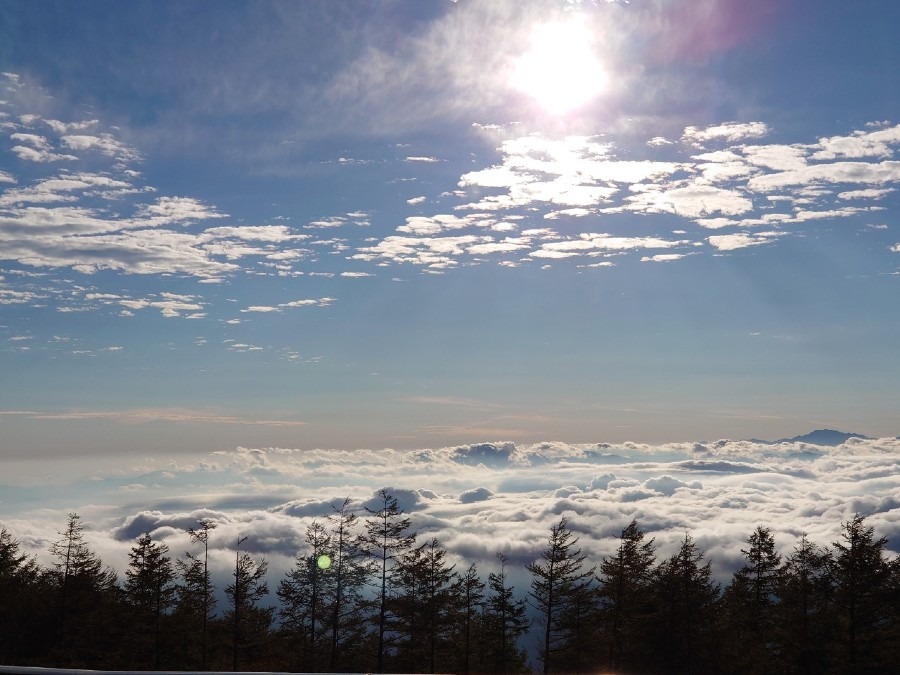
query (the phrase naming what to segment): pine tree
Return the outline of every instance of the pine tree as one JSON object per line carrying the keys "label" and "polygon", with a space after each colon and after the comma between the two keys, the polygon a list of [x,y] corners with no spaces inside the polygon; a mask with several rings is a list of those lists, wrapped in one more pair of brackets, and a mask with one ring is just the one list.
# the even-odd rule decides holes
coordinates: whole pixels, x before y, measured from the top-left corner
{"label": "pine tree", "polygon": [[782,671],[786,673],[811,674],[826,671],[835,616],[831,610],[832,592],[830,575],[831,557],[830,552],[810,542],[804,534],[784,563],[781,569],[779,591],[780,602],[776,610],[776,616],[778,653]]}
{"label": "pine tree", "polygon": [[653,573],[650,586],[650,595],[653,611],[648,623],[646,638],[651,642],[647,652],[652,666],[664,673],[708,673],[717,671],[718,613],[719,586],[712,579],[710,562],[702,563],[704,555],[698,548],[690,534],[686,533],[677,553],[657,566]]}
{"label": "pine tree", "polygon": [[305,538],[308,549],[297,556],[294,566],[280,583],[277,592],[281,605],[279,612],[283,625],[297,644],[301,658],[299,665],[301,670],[319,671],[324,669],[328,661],[327,630],[327,619],[332,617],[336,581],[332,566],[333,548],[330,537],[321,523],[314,521],[307,528]]}
{"label": "pine tree", "polygon": [[326,517],[331,527],[330,532],[333,553],[331,563],[334,580],[333,585],[333,597],[328,625],[330,636],[330,669],[335,672],[340,664],[343,671],[355,665],[357,670],[363,668],[357,659],[358,655],[350,652],[358,650],[364,639],[365,626],[361,616],[362,591],[368,580],[370,568],[366,563],[356,535],[357,515],[350,510],[351,501],[348,497]]}
{"label": "pine tree", "polygon": [[453,628],[455,575],[453,567],[446,562],[446,552],[433,537],[429,542],[409,550],[401,559],[395,574],[397,596],[393,604],[394,608],[391,627],[397,638],[397,657],[395,665],[401,669],[435,672],[438,663],[446,661],[450,633]]}
{"label": "pine tree", "polygon": [[729,631],[728,641],[734,650],[730,658],[746,673],[771,673],[776,667],[774,647],[776,612],[780,584],[781,556],[777,553],[773,536],[768,528],[759,525],[747,539],[749,547],[741,550],[746,562],[735,574],[723,597],[728,617]]}
{"label": "pine tree", "polygon": [[465,673],[469,673],[474,665],[473,658],[473,634],[481,624],[480,617],[483,606],[485,585],[478,575],[477,567],[473,562],[463,575],[459,576],[453,590],[455,601],[456,610],[458,614],[456,643],[460,646],[460,654],[457,660],[456,670]]}
{"label": "pine tree", "polygon": [[184,560],[178,560],[176,564],[182,577],[182,582],[178,590],[177,613],[190,624],[199,623],[200,632],[200,669],[206,671],[209,667],[209,625],[214,615],[215,601],[209,568],[209,543],[210,533],[218,526],[214,521],[207,519],[200,519],[197,526],[188,529],[191,543],[203,545],[203,553],[199,557],[187,551]]}
{"label": "pine tree", "polygon": [[641,641],[645,633],[644,625],[648,612],[648,590],[655,559],[653,540],[645,542],[643,533],[638,526],[636,520],[632,521],[622,532],[616,554],[604,558],[600,565],[599,586],[598,592],[601,603],[600,615],[603,628],[603,640],[606,645],[606,661],[609,668],[617,670],[634,667],[639,654],[643,653]]}
{"label": "pine tree", "polygon": [[415,534],[409,534],[410,520],[399,507],[397,499],[385,489],[381,489],[377,495],[380,505],[378,509],[366,509],[370,516],[365,523],[365,531],[360,540],[360,546],[373,561],[378,577],[375,602],[377,609],[377,634],[376,671],[383,672],[386,651],[389,614],[389,591],[393,582],[393,576],[403,557],[412,547],[415,541]]}
{"label": "pine tree", "polygon": [[241,553],[240,548],[248,537],[238,538],[235,553],[234,581],[225,587],[225,593],[230,601],[231,609],[225,614],[225,621],[231,626],[232,638],[232,670],[237,671],[241,656],[246,652],[253,656],[262,651],[272,619],[272,610],[258,607],[257,602],[268,595],[268,586],[265,580],[268,564],[264,559],[255,560],[247,553]]}
{"label": "pine tree", "polygon": [[547,547],[540,555],[542,561],[529,564],[526,569],[532,574],[530,599],[544,626],[543,641],[540,651],[544,675],[552,671],[555,666],[555,657],[564,651],[572,649],[573,645],[580,647],[584,636],[579,632],[588,628],[579,619],[588,613],[585,603],[595,569],[584,570],[584,562],[586,558],[576,546],[578,540],[568,528],[567,518],[562,518],[559,523],[552,525]]}
{"label": "pine tree", "polygon": [[41,611],[43,605],[41,593],[41,570],[34,558],[20,552],[20,544],[5,527],[0,527],[0,664],[22,663],[42,651],[38,638],[43,630]]}
{"label": "pine tree", "polygon": [[887,642],[892,620],[896,621],[888,602],[896,597],[896,577],[892,570],[897,562],[888,560],[885,551],[887,540],[883,537],[875,539],[873,527],[866,525],[864,517],[857,513],[851,520],[843,523],[841,540],[833,543],[834,553],[829,566],[834,586],[834,600],[839,620],[837,637],[842,653],[838,654],[838,662],[843,672],[850,673],[886,672],[890,665],[887,658],[890,646]]}
{"label": "pine tree", "polygon": [[[132,548],[129,554],[129,566],[126,571],[126,582],[124,588],[126,601],[133,609],[132,627],[133,637],[137,644],[144,646],[144,651],[152,652],[152,657],[137,660],[141,667],[152,667],[159,670],[163,646],[162,639],[162,628],[164,615],[174,606],[176,593],[175,573],[171,558],[168,555],[168,547],[163,544],[154,543],[149,533],[145,533]],[[148,637],[153,641],[147,645]]]}
{"label": "pine tree", "polygon": [[486,649],[486,663],[489,671],[497,673],[522,672],[525,665],[525,654],[518,646],[518,639],[528,630],[529,621],[526,615],[526,600],[516,599],[514,586],[508,584],[507,571],[508,557],[501,553],[496,553],[500,564],[499,571],[489,573],[488,580],[489,592],[487,597],[484,621],[484,638]]}
{"label": "pine tree", "polygon": [[106,663],[105,659],[118,658],[111,646],[116,640],[118,629],[116,618],[119,598],[116,573],[108,568],[104,569],[102,562],[87,543],[81,518],[77,513],[70,513],[64,530],[59,533],[61,538],[52,544],[49,550],[54,559],[54,577],[58,595],[57,633],[57,663],[66,666],[90,665],[97,668]]}

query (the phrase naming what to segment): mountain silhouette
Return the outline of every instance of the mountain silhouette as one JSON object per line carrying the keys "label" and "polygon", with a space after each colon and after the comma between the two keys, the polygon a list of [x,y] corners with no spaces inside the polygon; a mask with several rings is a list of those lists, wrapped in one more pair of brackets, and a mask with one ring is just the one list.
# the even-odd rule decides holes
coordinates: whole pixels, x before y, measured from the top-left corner
{"label": "mountain silhouette", "polygon": [[828,429],[818,429],[806,434],[788,438],[784,438],[773,441],[767,441],[756,439],[751,439],[752,441],[767,444],[790,443],[800,442],[823,446],[837,446],[842,444],[851,438],[870,439],[870,437],[857,433],[849,433]]}

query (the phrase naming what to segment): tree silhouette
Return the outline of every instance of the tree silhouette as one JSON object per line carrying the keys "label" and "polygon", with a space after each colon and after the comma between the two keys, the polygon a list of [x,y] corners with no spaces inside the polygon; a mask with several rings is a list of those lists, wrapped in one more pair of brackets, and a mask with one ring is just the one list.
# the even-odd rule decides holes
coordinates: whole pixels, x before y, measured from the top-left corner
{"label": "tree silhouette", "polygon": [[224,618],[232,626],[232,671],[238,671],[239,657],[243,650],[261,647],[261,640],[271,624],[271,610],[257,607],[256,603],[268,594],[268,586],[265,580],[268,564],[265,560],[255,560],[247,553],[241,553],[240,548],[248,537],[238,538],[235,550],[235,565],[233,575],[234,581],[225,588],[225,592],[231,604],[231,608]]}
{"label": "tree silhouette", "polygon": [[361,643],[365,626],[361,616],[362,590],[368,580],[370,569],[365,563],[356,534],[357,515],[350,510],[351,499],[348,497],[326,517],[331,527],[330,533],[332,548],[331,568],[333,576],[333,597],[329,621],[330,639],[330,653],[329,666],[332,671],[337,670],[339,662],[344,662],[343,669],[348,669],[350,665],[346,657],[338,659],[345,650],[348,642],[357,645]]}
{"label": "tree silhouette", "polygon": [[112,640],[116,625],[113,608],[117,600],[117,577],[113,570],[103,568],[103,563],[86,542],[83,523],[78,513],[70,513],[64,530],[58,534],[62,537],[51,545],[49,551],[55,559],[53,575],[58,594],[57,635],[57,663],[65,665],[96,657],[106,646],[95,629],[107,623],[108,632],[102,637]]}
{"label": "tree silhouette", "polygon": [[133,609],[134,623],[132,627],[139,629],[132,631],[133,639],[146,650],[148,637],[152,639],[152,659],[141,659],[143,667],[151,666],[158,670],[160,666],[162,647],[162,618],[175,603],[176,592],[175,573],[172,561],[168,555],[168,547],[163,544],[154,543],[149,533],[145,533],[138,540],[129,553],[129,566],[126,570],[126,579],[124,590],[126,600]]}
{"label": "tree silhouette", "polygon": [[180,588],[178,605],[181,611],[188,616],[199,617],[201,637],[200,645],[202,670],[208,670],[209,625],[215,605],[215,601],[209,569],[209,534],[218,526],[214,521],[207,519],[200,519],[197,526],[188,529],[191,543],[203,545],[202,557],[187,552],[184,560],[179,560],[177,564],[182,576],[183,584]]}
{"label": "tree silhouette", "polygon": [[300,669],[310,671],[322,670],[326,666],[328,650],[324,644],[325,632],[327,628],[326,617],[332,616],[331,606],[334,601],[336,579],[332,566],[333,549],[330,537],[321,523],[314,521],[307,527],[305,539],[308,549],[297,556],[294,566],[280,583],[277,592],[281,605],[279,612],[284,628],[296,639],[301,656]]}
{"label": "tree silhouette", "polygon": [[396,498],[383,488],[376,494],[381,506],[376,509],[365,508],[370,515],[365,522],[365,531],[360,540],[360,546],[373,561],[379,579],[376,594],[377,618],[377,639],[376,668],[377,672],[383,672],[389,611],[388,605],[389,599],[388,595],[390,584],[395,581],[392,577],[402,558],[415,542],[415,534],[409,534],[410,520],[399,507]]}
{"label": "tree silhouette", "polygon": [[718,670],[715,658],[718,639],[717,601],[719,597],[719,587],[712,579],[710,562],[702,563],[704,555],[698,548],[690,534],[686,533],[677,553],[659,564],[652,574],[650,591],[653,613],[649,621],[649,628],[645,637],[651,664],[666,673],[709,673]]}
{"label": "tree silhouette", "polygon": [[507,573],[508,557],[501,553],[497,553],[497,558],[500,564],[499,571],[490,573],[488,579],[489,592],[487,598],[484,625],[488,667],[490,671],[499,673],[514,672],[521,672],[524,666],[524,655],[518,646],[518,638],[527,631],[529,623],[526,613],[526,600],[516,599],[513,586],[508,584]]}
{"label": "tree silhouette", "polygon": [[621,533],[620,542],[615,554],[604,558],[600,565],[598,593],[601,601],[600,617],[604,628],[608,668],[617,670],[634,665],[635,660],[640,652],[639,643],[641,637],[645,632],[645,623],[649,608],[649,587],[655,560],[653,540],[644,542],[644,534],[633,519]]}
{"label": "tree silhouette", "polygon": [[41,646],[39,636],[45,630],[40,615],[34,610],[44,604],[41,592],[41,570],[34,557],[22,553],[20,544],[4,526],[0,530],[0,663],[20,663],[34,654],[40,653]]}
{"label": "tree silhouette", "polygon": [[866,525],[864,517],[858,514],[843,524],[841,540],[833,543],[834,554],[829,563],[829,569],[834,585],[834,602],[838,612],[838,643],[843,649],[838,658],[846,673],[880,672],[889,667],[887,656],[889,646],[886,640],[891,619],[896,620],[888,601],[896,599],[896,576],[892,573],[894,565],[885,556],[886,538],[875,538],[873,527]]}
{"label": "tree silhouette", "polygon": [[791,672],[803,675],[824,672],[833,631],[832,592],[830,575],[831,553],[809,541],[805,533],[784,562],[780,575],[779,596],[780,602],[776,610],[778,654],[783,672]]}
{"label": "tree silhouette", "polygon": [[555,654],[570,647],[580,636],[577,632],[582,625],[578,618],[586,613],[584,604],[595,568],[584,570],[584,562],[586,558],[576,546],[578,540],[568,528],[568,521],[563,516],[559,523],[552,525],[547,547],[540,555],[542,561],[529,564],[526,569],[532,574],[531,589],[529,594],[533,607],[537,610],[544,627],[543,643],[540,651],[544,675],[551,672]]}
{"label": "tree silhouette", "polygon": [[479,616],[483,606],[485,585],[478,575],[477,567],[473,562],[464,574],[458,577],[453,591],[456,601],[459,618],[457,625],[459,634],[456,641],[462,645],[462,657],[459,661],[459,668],[464,673],[469,673],[472,667],[473,647],[472,643],[473,631],[479,624]]}
{"label": "tree silhouette", "polygon": [[746,562],[734,575],[724,595],[729,625],[729,643],[734,651],[730,658],[746,673],[772,673],[776,667],[771,647],[775,636],[776,609],[780,584],[781,558],[776,550],[774,539],[768,527],[758,526],[747,540],[748,548],[740,550]]}

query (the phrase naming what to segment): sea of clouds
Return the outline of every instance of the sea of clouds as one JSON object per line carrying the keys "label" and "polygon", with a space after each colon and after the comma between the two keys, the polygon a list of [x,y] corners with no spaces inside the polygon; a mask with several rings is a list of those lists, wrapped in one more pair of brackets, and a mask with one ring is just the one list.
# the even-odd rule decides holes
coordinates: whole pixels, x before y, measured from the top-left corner
{"label": "sea of clouds", "polygon": [[185,531],[203,517],[218,524],[210,539],[212,564],[221,580],[227,576],[237,538],[248,537],[242,548],[269,561],[273,586],[303,551],[305,527],[348,497],[362,520],[368,507],[377,508],[376,491],[388,487],[408,515],[420,542],[436,537],[462,570],[474,561],[485,575],[495,567],[497,551],[507,554],[519,570],[518,583],[528,583],[523,566],[541,554],[551,525],[566,517],[591,565],[616,549],[616,537],[633,518],[654,539],[660,559],[674,551],[686,532],[691,533],[724,583],[739,564],[746,538],[757,525],[770,527],[782,552],[787,554],[803,533],[824,546],[839,539],[842,523],[860,512],[894,552],[900,551],[900,438],[850,439],[834,447],[795,442],[722,441],[658,445],[545,443],[530,445],[501,442],[408,451],[386,449],[353,451],[245,448],[213,453],[196,462],[101,476],[60,484],[27,488],[1,487],[0,522],[44,565],[52,562],[47,550],[63,527],[68,511],[81,514],[89,543],[107,564],[124,573],[129,547],[145,532],[168,545],[174,557],[194,549]]}

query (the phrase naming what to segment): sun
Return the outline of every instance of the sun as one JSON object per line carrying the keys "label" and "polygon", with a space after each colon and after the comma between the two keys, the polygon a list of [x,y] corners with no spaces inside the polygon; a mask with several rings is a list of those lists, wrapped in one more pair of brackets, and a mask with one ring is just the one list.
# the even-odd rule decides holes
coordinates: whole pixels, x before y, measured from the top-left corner
{"label": "sun", "polygon": [[537,25],[533,31],[529,48],[515,63],[510,84],[532,97],[547,111],[555,115],[563,115],[584,105],[596,96],[606,87],[608,77],[593,49],[594,38],[588,27],[578,20],[567,20]]}

